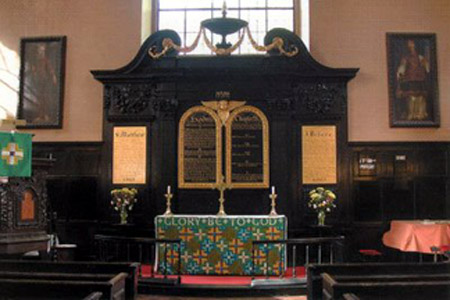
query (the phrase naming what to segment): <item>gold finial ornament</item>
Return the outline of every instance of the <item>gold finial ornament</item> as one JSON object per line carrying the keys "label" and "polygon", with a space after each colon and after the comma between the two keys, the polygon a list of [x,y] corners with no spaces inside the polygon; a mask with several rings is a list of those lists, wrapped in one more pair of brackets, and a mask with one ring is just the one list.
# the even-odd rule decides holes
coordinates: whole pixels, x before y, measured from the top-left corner
{"label": "gold finial ornament", "polygon": [[275,208],[276,204],[276,199],[278,195],[276,194],[275,193],[275,188],[276,187],[272,186],[272,191],[269,197],[271,200],[271,210],[269,214],[269,215],[273,216],[277,216],[278,215]]}
{"label": "gold finial ornament", "polygon": [[227,14],[227,8],[226,1],[223,1],[222,10],[222,16],[225,18]]}
{"label": "gold finial ornament", "polygon": [[167,193],[164,195],[166,199],[166,210],[164,214],[166,216],[172,216],[173,214],[171,210],[171,199],[173,198],[173,194],[171,193],[171,189],[170,184],[167,188]]}
{"label": "gold finial ornament", "polygon": [[222,175],[220,183],[215,185],[214,189],[216,189],[220,192],[219,203],[219,210],[217,214],[217,216],[226,216],[225,210],[224,207],[225,198],[224,197],[224,193],[226,189],[230,189],[230,191],[232,187],[230,184],[226,184],[224,178],[224,176]]}

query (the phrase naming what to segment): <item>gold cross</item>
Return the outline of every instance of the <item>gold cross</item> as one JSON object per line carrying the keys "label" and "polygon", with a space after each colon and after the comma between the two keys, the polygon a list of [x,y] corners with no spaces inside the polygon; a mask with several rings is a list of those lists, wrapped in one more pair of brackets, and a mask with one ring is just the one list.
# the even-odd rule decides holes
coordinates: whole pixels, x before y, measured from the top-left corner
{"label": "gold cross", "polygon": [[173,194],[169,192],[164,195],[166,199],[166,213],[165,211],[164,215],[170,216],[174,214],[171,212],[171,199],[173,198]]}
{"label": "gold cross", "polygon": [[230,184],[225,183],[224,177],[222,174],[221,179],[221,181],[213,187],[216,189],[220,192],[219,203],[220,204],[219,211],[217,215],[224,216],[226,215],[224,208],[224,201],[225,203],[224,193],[226,189],[232,189],[232,185]]}
{"label": "gold cross", "polygon": [[274,216],[278,215],[275,208],[276,204],[276,199],[278,195],[273,191],[272,192],[269,196],[269,197],[271,200],[271,208],[270,215]]}

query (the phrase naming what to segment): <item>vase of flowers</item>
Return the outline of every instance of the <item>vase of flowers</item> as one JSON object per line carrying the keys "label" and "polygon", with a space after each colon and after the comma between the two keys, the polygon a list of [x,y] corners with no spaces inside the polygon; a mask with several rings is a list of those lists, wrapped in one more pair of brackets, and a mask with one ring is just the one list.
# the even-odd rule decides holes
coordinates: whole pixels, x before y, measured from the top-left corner
{"label": "vase of flowers", "polygon": [[128,188],[124,187],[126,188],[115,189],[111,191],[112,199],[110,203],[114,210],[118,211],[120,216],[120,224],[127,224],[128,212],[132,210],[137,200],[135,197],[137,193],[137,190],[133,188]]}
{"label": "vase of flowers", "polygon": [[308,203],[308,206],[313,209],[317,212],[318,224],[320,226],[324,226],[325,224],[326,213],[331,212],[331,209],[335,208],[336,206],[334,202],[336,200],[336,196],[333,192],[322,187],[318,187],[310,191],[309,195],[310,199]]}

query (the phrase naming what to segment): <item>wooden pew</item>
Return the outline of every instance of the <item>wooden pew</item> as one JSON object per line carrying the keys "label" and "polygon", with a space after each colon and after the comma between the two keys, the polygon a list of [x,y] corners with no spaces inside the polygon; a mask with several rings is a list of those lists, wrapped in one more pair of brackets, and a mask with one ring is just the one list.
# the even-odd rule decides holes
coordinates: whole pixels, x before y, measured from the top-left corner
{"label": "wooden pew", "polygon": [[[29,272],[5,271],[0,271],[0,279],[31,279],[54,280],[82,281],[107,281],[118,274],[100,274],[68,273],[44,272]],[[125,274],[127,273],[121,272]]]}
{"label": "wooden pew", "polygon": [[362,300],[359,297],[352,293],[347,293],[343,295],[343,299],[346,300]]}
{"label": "wooden pew", "polygon": [[[52,280],[32,278],[0,278],[0,298],[15,299],[65,299],[83,299],[88,293],[99,292],[103,294],[101,299],[116,300],[121,300],[125,299],[125,281],[127,277],[127,273],[120,273],[114,276],[108,276],[108,280],[97,278],[97,280],[83,280],[83,277],[77,278],[73,278],[73,280],[64,280],[52,279]],[[18,277],[16,275],[12,277]]]}
{"label": "wooden pew", "polygon": [[[88,295],[84,297],[70,296],[64,296],[64,300],[99,300],[103,299],[103,294],[100,292],[93,292],[88,294]],[[21,297],[15,296],[4,298],[0,296],[2,300],[4,299],[13,300],[59,300],[63,299],[59,296],[53,297],[48,296],[40,297],[35,296],[29,297],[23,296]]]}
{"label": "wooden pew", "polygon": [[363,276],[339,276],[322,273],[323,285],[323,292],[322,299],[329,300],[345,299],[344,294],[352,293],[360,299],[381,299],[385,300],[402,299],[414,300],[425,299],[450,299],[450,274],[439,274],[435,275],[431,274],[429,276],[409,274],[411,275],[379,275],[373,276],[369,275]]}
{"label": "wooden pew", "polygon": [[312,264],[307,266],[307,291],[308,299],[322,299],[322,282],[321,273],[327,273],[333,276],[334,275],[389,275],[414,274],[418,275],[427,274],[446,274],[450,273],[450,264],[442,263],[421,263],[423,264],[412,263],[351,263],[345,264]]}
{"label": "wooden pew", "polygon": [[0,260],[0,272],[5,272],[9,271],[16,272],[22,272],[26,273],[33,272],[56,273],[75,274],[104,274],[115,275],[122,272],[127,273],[125,284],[126,299],[135,299],[137,296],[137,289],[140,263],[117,263],[95,262],[50,262],[34,261],[12,260]]}
{"label": "wooden pew", "polygon": [[87,296],[82,299],[83,300],[98,300],[102,299],[103,294],[100,292],[93,292],[91,293]]}

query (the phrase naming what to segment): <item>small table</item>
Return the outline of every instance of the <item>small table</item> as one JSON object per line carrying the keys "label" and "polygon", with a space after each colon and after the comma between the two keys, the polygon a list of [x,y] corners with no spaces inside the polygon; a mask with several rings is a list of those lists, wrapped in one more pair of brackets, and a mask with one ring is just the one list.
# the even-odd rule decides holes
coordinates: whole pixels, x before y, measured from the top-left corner
{"label": "small table", "polygon": [[450,244],[450,220],[392,220],[390,230],[383,235],[383,244],[389,247],[398,249],[405,252],[414,252],[430,254],[433,253],[430,248],[434,246],[440,247],[441,246]]}

